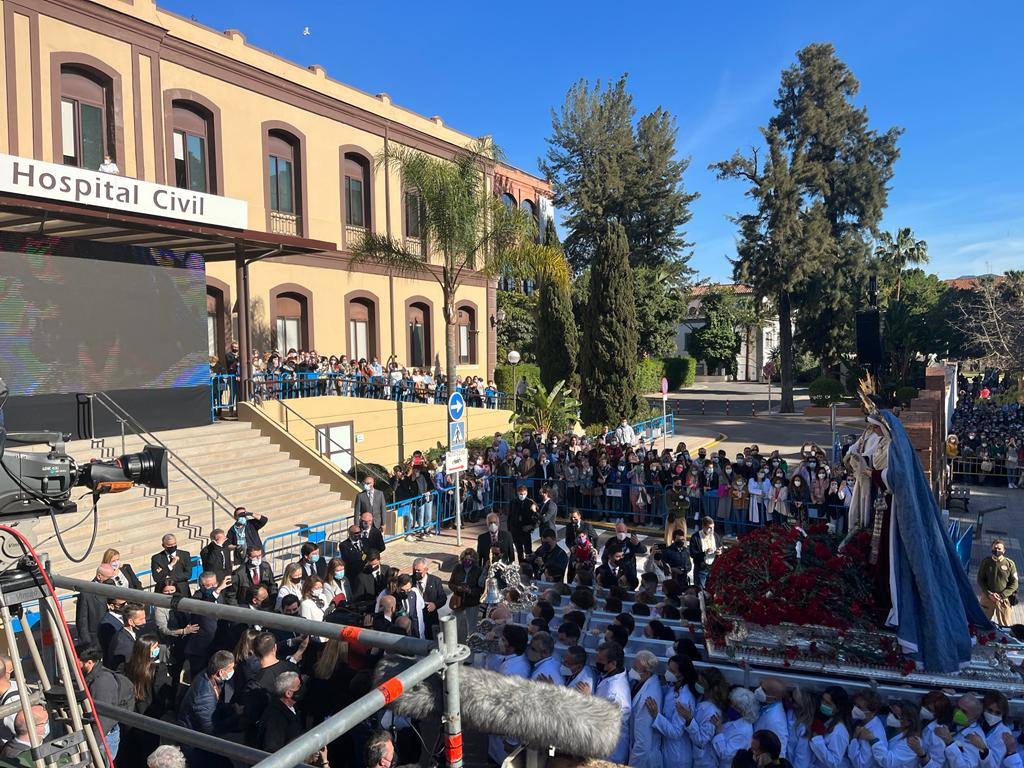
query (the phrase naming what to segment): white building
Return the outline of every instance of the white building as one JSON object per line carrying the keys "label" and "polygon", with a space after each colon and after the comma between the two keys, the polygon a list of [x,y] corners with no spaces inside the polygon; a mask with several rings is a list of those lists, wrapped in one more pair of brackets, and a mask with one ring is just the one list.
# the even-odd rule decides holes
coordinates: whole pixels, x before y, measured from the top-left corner
{"label": "white building", "polygon": [[[769,358],[771,350],[778,344],[779,334],[778,319],[772,314],[759,326],[754,325],[741,332],[741,344],[736,360],[737,380],[754,381],[763,379],[762,371]],[[716,291],[732,291],[738,296],[749,296],[753,301],[753,290],[748,286],[740,284],[713,284],[696,286],[689,296],[685,318],[678,327],[676,340],[677,352],[680,356],[689,355],[690,334],[707,324],[702,311],[702,300],[708,293]],[[697,360],[697,376],[724,375],[725,371],[709,371],[703,360]]]}

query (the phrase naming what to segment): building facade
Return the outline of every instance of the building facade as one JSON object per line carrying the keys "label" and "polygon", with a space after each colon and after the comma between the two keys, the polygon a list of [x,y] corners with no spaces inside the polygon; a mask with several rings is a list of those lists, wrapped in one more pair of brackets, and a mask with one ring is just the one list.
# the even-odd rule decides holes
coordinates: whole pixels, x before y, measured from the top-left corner
{"label": "building facade", "polygon": [[[382,267],[352,262],[351,247],[367,232],[383,233],[420,248],[416,197],[402,185],[396,170],[380,160],[390,147],[407,146],[445,159],[472,142],[473,138],[445,125],[441,117],[424,117],[396,105],[386,93],[371,95],[331,79],[323,67],[298,65],[247,44],[242,31],[216,31],[158,8],[152,0],[2,0],[0,18],[5,70],[0,87],[0,153],[91,170],[102,169],[186,192],[206,193],[246,202],[245,231],[302,247],[274,249],[241,259],[206,259],[209,355],[220,358],[238,333],[239,295],[249,295],[248,329],[253,351],[316,349],[320,354],[397,360],[411,367],[443,366],[445,338],[442,292],[433,274],[394,275]],[[457,296],[459,374],[491,377],[495,361],[495,281],[471,273]],[[532,212],[542,230],[544,215],[551,215],[550,192],[545,182],[520,170],[499,165],[483,169],[487,189]],[[432,273],[440,270],[437,258],[423,254]]]}

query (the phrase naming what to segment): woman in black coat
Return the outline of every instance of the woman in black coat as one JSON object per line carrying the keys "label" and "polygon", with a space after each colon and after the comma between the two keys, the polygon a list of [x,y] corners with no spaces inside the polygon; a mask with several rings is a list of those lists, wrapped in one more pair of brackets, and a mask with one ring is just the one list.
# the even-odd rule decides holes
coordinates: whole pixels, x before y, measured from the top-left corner
{"label": "woman in black coat", "polygon": [[459,642],[465,642],[466,637],[476,629],[480,602],[483,592],[485,576],[479,564],[477,552],[472,548],[465,548],[461,554],[459,562],[455,565],[447,586],[452,593],[449,603],[449,607],[456,618]]}
{"label": "woman in black coat", "polygon": [[116,570],[110,581],[118,587],[142,590],[142,584],[129,563],[121,562],[120,554],[118,550],[110,548],[104,552],[102,563],[110,565]]}
{"label": "woman in black coat", "polygon": [[[174,711],[174,685],[168,670],[167,650],[161,647],[155,635],[147,634],[136,639],[131,656],[126,664],[124,673],[134,685],[136,702],[135,712],[160,720],[166,713]],[[134,728],[127,728],[122,724],[122,742],[118,752],[118,768],[143,768],[146,764],[146,759],[160,743],[159,736]]]}

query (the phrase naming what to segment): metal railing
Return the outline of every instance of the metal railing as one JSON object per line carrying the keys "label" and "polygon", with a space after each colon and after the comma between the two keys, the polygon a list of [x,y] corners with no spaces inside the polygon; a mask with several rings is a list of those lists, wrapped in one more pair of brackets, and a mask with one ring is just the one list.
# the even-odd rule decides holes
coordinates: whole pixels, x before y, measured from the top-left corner
{"label": "metal railing", "polygon": [[633,424],[632,428],[638,440],[642,437],[648,442],[651,440],[675,435],[675,431],[674,414],[670,413],[663,416],[661,416]]}
{"label": "metal railing", "polygon": [[[104,407],[121,425],[122,454],[125,452],[125,426],[129,427],[135,434],[146,442],[160,447],[166,452],[169,466],[177,470],[181,476],[187,480],[206,497],[210,504],[211,514],[211,530],[216,526],[217,508],[232,516],[237,505],[164,442],[144,426],[126,410],[104,392],[88,393],[90,439],[94,439],[94,408],[96,403]],[[164,506],[171,506],[170,478],[168,478],[168,487],[155,493],[162,493]]]}
{"label": "metal railing", "polygon": [[301,236],[301,216],[297,214],[293,213],[271,210],[270,215],[271,233],[297,236]]}

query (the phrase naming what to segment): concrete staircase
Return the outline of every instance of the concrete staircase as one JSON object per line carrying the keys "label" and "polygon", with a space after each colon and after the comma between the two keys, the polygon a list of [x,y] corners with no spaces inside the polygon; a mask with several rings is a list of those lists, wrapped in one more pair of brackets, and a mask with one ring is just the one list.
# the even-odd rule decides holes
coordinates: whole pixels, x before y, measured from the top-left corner
{"label": "concrete staircase", "polygon": [[[158,438],[235,505],[246,506],[251,514],[266,514],[269,520],[261,536],[290,531],[303,524],[310,524],[351,514],[351,505],[249,424],[241,422],[220,422],[200,427],[156,433]],[[227,528],[232,522],[230,514],[217,506],[212,510],[207,496],[171,465],[168,491],[138,488],[101,497],[98,507],[98,527],[93,551],[84,563],[72,563],[61,550],[48,517],[34,527],[41,551],[49,553],[55,571],[67,576],[92,578],[106,548],[115,547],[121,554],[121,562],[130,563],[136,572],[148,570],[150,557],[159,550],[162,535],[174,532],[179,547],[196,556],[207,541],[213,527]],[[65,544],[73,556],[78,557],[86,550],[91,534],[90,497],[79,499],[79,514],[57,517]],[[81,464],[93,458],[107,459],[122,455],[120,436],[97,441],[78,441],[67,444],[66,451]],[[141,450],[145,441],[136,436],[127,436],[125,450],[129,453]],[[87,489],[77,488],[71,498],[76,499]],[[81,525],[70,528],[83,517]]]}

